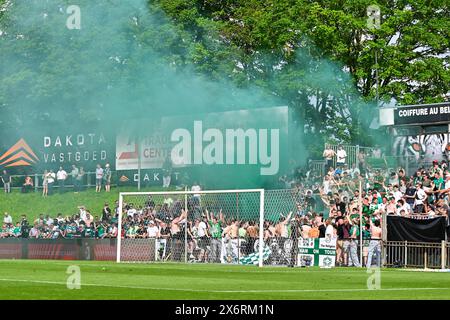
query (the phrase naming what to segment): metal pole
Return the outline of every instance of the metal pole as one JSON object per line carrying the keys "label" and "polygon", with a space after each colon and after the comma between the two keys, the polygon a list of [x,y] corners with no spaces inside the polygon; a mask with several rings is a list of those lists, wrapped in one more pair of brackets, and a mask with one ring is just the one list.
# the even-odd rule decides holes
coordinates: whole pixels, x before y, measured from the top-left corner
{"label": "metal pole", "polygon": [[404,254],[404,267],[407,267],[408,255],[408,247],[407,243],[408,243],[405,239]]}
{"label": "metal pole", "polygon": [[120,256],[121,258],[121,244],[122,224],[122,219],[123,201],[123,197],[120,193],[119,195],[119,199],[118,218],[118,225],[117,244],[117,251],[116,262],[120,262],[121,261]]}
{"label": "metal pole", "polygon": [[425,248],[424,255],[424,269],[427,269],[427,251],[426,249],[428,248]]}
{"label": "metal pole", "polygon": [[[185,227],[185,263],[187,263],[187,246],[188,248],[187,241],[187,237],[188,219],[188,212],[186,216]],[[184,204],[185,208],[186,213],[188,209],[187,206],[187,193],[185,193],[185,202]],[[187,191],[187,186],[185,186],[185,191]]]}
{"label": "metal pole", "polygon": [[[359,168],[359,162],[358,157],[360,152],[360,148],[359,143],[356,147],[356,153],[354,161],[357,167]],[[360,125],[359,122],[358,125]],[[350,168],[350,165],[349,166]]]}
{"label": "metal pole", "polygon": [[[239,193],[236,193],[236,202],[237,218],[238,222],[239,220],[239,226],[241,223],[239,219]],[[239,233],[239,230],[238,233],[238,257],[237,262],[239,265],[240,261],[240,251],[241,241]]]}
{"label": "metal pole", "polygon": [[446,253],[446,244],[445,240],[442,240],[441,243],[441,269],[445,269]]}
{"label": "metal pole", "polygon": [[381,254],[382,266],[386,266],[386,259],[387,253],[386,255],[387,241],[387,216],[386,212],[383,212],[382,215],[382,250]]}
{"label": "metal pole", "polygon": [[141,189],[141,159],[140,144],[139,133],[136,138],[136,147],[138,158],[138,191],[142,190]]}
{"label": "metal pole", "polygon": [[359,229],[360,233],[360,264],[362,268],[363,266],[363,252],[362,233],[362,183],[360,179],[359,184],[359,207],[360,223],[360,227],[359,225],[360,231]]}
{"label": "metal pole", "polygon": [[264,237],[264,229],[263,231],[264,225],[264,195],[265,191],[263,189],[260,193],[260,214],[259,233],[259,267],[263,267],[263,257]]}

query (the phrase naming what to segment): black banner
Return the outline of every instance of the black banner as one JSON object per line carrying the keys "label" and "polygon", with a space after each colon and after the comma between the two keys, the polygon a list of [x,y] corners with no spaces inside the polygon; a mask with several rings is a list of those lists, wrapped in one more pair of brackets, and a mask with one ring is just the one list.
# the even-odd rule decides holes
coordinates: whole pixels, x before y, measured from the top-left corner
{"label": "black banner", "polygon": [[450,122],[450,103],[443,103],[439,104],[435,104],[418,106],[410,107],[404,107],[398,108],[394,110],[394,125],[412,124],[420,124],[433,123],[433,124],[445,122]]}
{"label": "black banner", "polygon": [[445,236],[447,227],[447,217],[440,217],[428,219],[416,219],[394,216],[387,216],[387,241],[402,241],[425,242],[438,242],[445,240]]}

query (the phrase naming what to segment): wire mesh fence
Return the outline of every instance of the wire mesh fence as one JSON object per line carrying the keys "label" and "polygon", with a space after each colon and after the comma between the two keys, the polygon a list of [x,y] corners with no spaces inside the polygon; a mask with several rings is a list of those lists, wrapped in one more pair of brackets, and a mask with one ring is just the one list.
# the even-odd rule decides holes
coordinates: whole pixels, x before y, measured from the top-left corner
{"label": "wire mesh fence", "polygon": [[[122,215],[121,226],[123,243],[119,253],[120,261],[174,261],[190,263],[212,263],[286,265],[292,262],[293,247],[296,246],[296,237],[293,233],[296,217],[303,218],[306,214],[303,193],[296,189],[285,190],[253,191],[243,190],[239,191],[181,192],[125,193],[122,199]],[[135,239],[148,239],[154,239],[155,255],[149,260],[149,250],[136,242],[135,251],[142,250],[147,253],[137,257],[131,256],[123,251],[134,250],[129,245]]]}
{"label": "wire mesh fence", "polygon": [[[255,252],[255,241],[259,236],[260,213],[261,207],[261,191],[209,192],[161,192],[146,194],[130,194],[124,196],[122,206],[122,218],[120,227],[124,241],[120,246],[120,261],[174,261],[190,263],[240,263],[241,259]],[[148,248],[132,248],[127,246],[134,241],[129,239],[154,239],[155,252],[154,259],[148,259],[148,254],[135,257],[126,254],[128,250],[148,252]]]}

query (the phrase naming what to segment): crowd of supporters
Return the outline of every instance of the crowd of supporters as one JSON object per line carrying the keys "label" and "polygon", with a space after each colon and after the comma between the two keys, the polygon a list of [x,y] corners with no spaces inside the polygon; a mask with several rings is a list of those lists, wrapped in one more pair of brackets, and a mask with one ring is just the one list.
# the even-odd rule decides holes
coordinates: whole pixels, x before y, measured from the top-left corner
{"label": "crowd of supporters", "polygon": [[[296,171],[291,175],[282,176],[280,180],[291,192],[295,204],[291,212],[280,213],[276,218],[265,220],[263,233],[265,245],[272,249],[271,263],[286,264],[290,262],[294,235],[304,238],[335,238],[337,242],[336,264],[350,266],[371,265],[373,255],[377,256],[378,264],[382,234],[381,228],[384,215],[395,215],[407,217],[421,217],[448,216],[449,209],[450,175],[447,161],[433,162],[432,166],[419,168],[413,175],[407,175],[403,168],[389,169],[372,169],[363,161],[348,167],[344,153],[337,154],[325,149],[324,156],[327,161],[324,175],[311,168]],[[219,209],[215,210],[202,206],[200,195],[192,195],[186,211],[183,202],[169,197],[157,201],[150,196],[143,204],[124,203],[122,238],[155,238],[159,252],[158,259],[183,260],[185,252],[191,261],[204,262],[235,262],[242,257],[258,251],[259,219],[238,219]],[[54,217],[42,215],[34,221],[28,221],[26,216],[14,224],[10,216],[6,213],[0,237],[16,237],[54,239],[63,238],[116,238],[118,231],[118,201],[112,209],[106,204],[101,212],[93,214],[85,207],[80,207],[75,215],[63,217],[61,213]],[[359,240],[362,236],[363,242],[363,261],[359,261]],[[334,168],[331,159],[339,157]],[[200,190],[197,184],[194,190]]]}

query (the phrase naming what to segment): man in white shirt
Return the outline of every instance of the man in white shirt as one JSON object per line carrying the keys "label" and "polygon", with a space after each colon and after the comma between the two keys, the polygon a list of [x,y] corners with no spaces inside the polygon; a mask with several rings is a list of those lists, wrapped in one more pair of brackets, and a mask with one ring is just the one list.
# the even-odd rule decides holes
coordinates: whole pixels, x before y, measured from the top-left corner
{"label": "man in white shirt", "polygon": [[150,238],[155,238],[159,237],[159,228],[156,226],[154,221],[152,220],[151,220],[147,229],[147,236]]}
{"label": "man in white shirt", "polygon": [[46,225],[49,226],[54,225],[54,219],[50,217],[51,216],[47,214],[45,219],[46,221]]}
{"label": "man in white shirt", "polygon": [[410,205],[403,200],[402,199],[398,201],[397,214],[398,216],[402,216],[402,212],[401,214],[402,210],[406,216],[407,215],[411,213],[411,209]]}
{"label": "man in white shirt", "polygon": [[198,225],[197,234],[199,240],[198,243],[199,248],[200,247],[201,251],[199,255],[199,261],[207,261],[207,255],[206,255],[208,243],[209,241],[209,237],[207,229],[207,225],[204,220],[201,220]]}
{"label": "man in white shirt", "polygon": [[[200,194],[196,193],[197,194],[193,194],[192,199],[195,206],[201,205],[200,204]],[[192,187],[191,186],[191,191],[201,191],[201,189],[200,185],[196,182],[195,181]]]}
{"label": "man in white shirt", "polygon": [[65,185],[65,181],[68,175],[66,171],[61,167],[60,167],[58,172],[57,172],[56,176],[58,183],[59,193],[63,193],[64,191]]}
{"label": "man in white shirt", "polygon": [[47,174],[48,193],[48,195],[51,195],[53,192],[53,187],[56,176],[54,172],[51,169]]}
{"label": "man in white shirt", "polygon": [[347,153],[346,152],[343,148],[342,145],[339,145],[337,153],[337,158],[336,163],[338,167],[343,167],[346,162]]}
{"label": "man in white shirt", "polygon": [[393,193],[393,197],[394,197],[396,202],[397,202],[402,199],[403,195],[404,194],[400,191],[399,190],[398,185],[394,185],[393,190],[394,190]]}
{"label": "man in white shirt", "polygon": [[163,203],[167,205],[169,207],[171,207],[174,201],[171,197],[166,196],[164,199]]}
{"label": "man in white shirt", "polygon": [[78,207],[79,209],[79,215],[81,220],[85,220],[87,212],[85,207],[83,206]]}
{"label": "man in white shirt", "polygon": [[137,212],[137,210],[131,206],[130,207],[127,211],[127,215],[133,218],[134,216]]}
{"label": "man in white shirt", "polygon": [[414,208],[415,213],[424,213],[424,201],[426,200],[427,196],[426,192],[424,191],[422,187],[422,183],[418,182],[416,185],[416,192]]}
{"label": "man in white shirt", "polygon": [[325,238],[329,239],[333,239],[334,237],[334,228],[332,224],[332,219],[330,218],[328,218],[325,223],[326,225]]}
{"label": "man in white shirt", "polygon": [[3,223],[6,224],[12,224],[12,220],[13,222],[11,215],[8,214],[10,213],[5,212],[4,214],[4,218]]}

